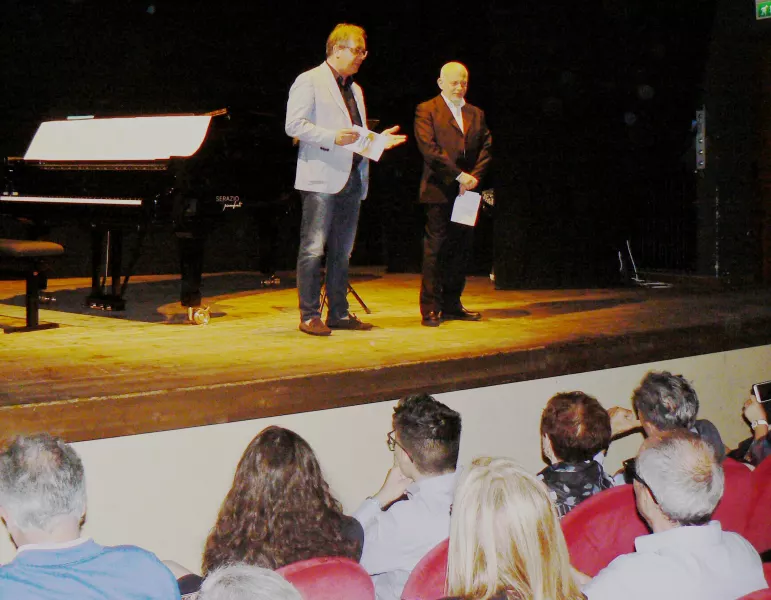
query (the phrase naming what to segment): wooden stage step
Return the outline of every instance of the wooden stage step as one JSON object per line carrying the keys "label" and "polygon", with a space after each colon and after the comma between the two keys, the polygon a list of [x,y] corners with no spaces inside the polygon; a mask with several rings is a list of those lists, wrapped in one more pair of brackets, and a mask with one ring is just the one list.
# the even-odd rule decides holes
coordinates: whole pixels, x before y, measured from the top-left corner
{"label": "wooden stage step", "polygon": [[[185,324],[183,309],[176,304],[177,276],[139,276],[129,284],[126,313],[98,313],[82,306],[89,282],[84,279],[51,280],[49,290],[55,292],[56,303],[41,310],[41,320],[60,323],[59,329],[0,336],[0,435],[8,437],[21,432],[50,431],[72,441],[134,434],[308,411],[392,399],[417,391],[439,392],[554,376],[760,345],[771,343],[771,306],[767,289],[723,291],[676,285],[668,289],[632,288],[588,290],[497,291],[486,277],[470,277],[463,303],[484,314],[481,322],[447,322],[436,328],[421,327],[418,306],[419,275],[362,273],[351,282],[374,313],[366,316],[351,296],[351,310],[376,326],[369,332],[336,331],[330,338],[314,338],[298,331],[297,299],[291,273],[282,274],[279,287],[261,287],[260,274],[239,272],[207,275],[203,290],[212,308],[212,322],[205,327]],[[0,282],[0,330],[18,325],[24,319],[24,282]]]}

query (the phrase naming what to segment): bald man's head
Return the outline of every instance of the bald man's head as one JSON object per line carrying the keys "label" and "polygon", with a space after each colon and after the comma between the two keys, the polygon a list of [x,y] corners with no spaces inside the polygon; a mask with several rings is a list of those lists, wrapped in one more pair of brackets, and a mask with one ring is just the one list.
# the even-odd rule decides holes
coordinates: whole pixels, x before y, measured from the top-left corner
{"label": "bald man's head", "polygon": [[456,62],[449,62],[441,68],[438,84],[444,95],[453,103],[458,104],[462,101],[466,93],[468,86],[468,71],[463,64]]}

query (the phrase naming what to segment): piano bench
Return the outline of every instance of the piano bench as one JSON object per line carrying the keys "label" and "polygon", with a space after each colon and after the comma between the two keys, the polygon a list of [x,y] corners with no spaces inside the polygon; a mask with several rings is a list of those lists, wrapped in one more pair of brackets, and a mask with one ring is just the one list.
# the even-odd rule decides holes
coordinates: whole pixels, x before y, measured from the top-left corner
{"label": "piano bench", "polygon": [[24,272],[26,280],[26,293],[25,297],[26,319],[26,326],[17,328],[6,328],[4,333],[10,333],[54,328],[58,327],[58,324],[39,324],[39,302],[40,282],[39,276],[41,264],[45,259],[61,255],[65,251],[62,246],[53,242],[9,239],[0,238],[0,258],[4,262],[8,261],[12,266],[10,270]]}

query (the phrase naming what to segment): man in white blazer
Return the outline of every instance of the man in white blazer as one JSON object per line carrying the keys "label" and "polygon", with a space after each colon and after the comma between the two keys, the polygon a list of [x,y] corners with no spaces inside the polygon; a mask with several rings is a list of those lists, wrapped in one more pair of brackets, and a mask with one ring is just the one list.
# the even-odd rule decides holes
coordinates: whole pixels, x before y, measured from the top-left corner
{"label": "man in white blazer", "polygon": [[[289,92],[285,128],[287,135],[300,141],[295,186],[301,193],[303,209],[297,267],[297,282],[301,319],[299,330],[311,335],[330,335],[332,329],[369,330],[373,325],[361,321],[350,313],[347,300],[349,260],[356,234],[360,204],[367,194],[368,184],[369,160],[345,148],[360,137],[353,125],[366,126],[366,112],[362,90],[352,79],[367,56],[366,35],[361,26],[338,24],[327,39],[325,62],[297,77]],[[322,322],[320,301],[321,281],[320,268],[326,245],[327,250],[326,273],[326,289],[329,306],[326,323]],[[399,126],[382,131],[387,137],[386,150],[406,141],[406,136],[396,134]]]}

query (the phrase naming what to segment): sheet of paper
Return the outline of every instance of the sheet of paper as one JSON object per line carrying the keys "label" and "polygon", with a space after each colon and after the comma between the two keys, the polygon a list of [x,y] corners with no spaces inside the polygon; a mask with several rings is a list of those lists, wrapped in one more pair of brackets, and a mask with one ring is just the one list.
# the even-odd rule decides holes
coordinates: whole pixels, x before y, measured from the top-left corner
{"label": "sheet of paper", "polygon": [[383,135],[362,127],[354,125],[353,128],[359,132],[360,136],[356,142],[343,146],[345,148],[361,155],[374,161],[378,161],[384,151],[387,138]]}
{"label": "sheet of paper", "polygon": [[481,197],[479,193],[467,191],[465,193],[456,197],[451,216],[451,221],[473,227],[476,223]]}

